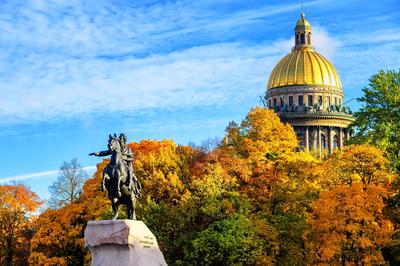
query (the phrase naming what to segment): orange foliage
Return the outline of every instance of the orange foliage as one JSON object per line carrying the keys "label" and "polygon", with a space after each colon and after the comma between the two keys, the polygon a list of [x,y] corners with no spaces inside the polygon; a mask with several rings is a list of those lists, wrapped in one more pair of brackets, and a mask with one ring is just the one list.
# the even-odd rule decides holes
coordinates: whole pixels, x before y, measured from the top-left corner
{"label": "orange foliage", "polygon": [[72,203],[61,209],[57,210],[48,210],[41,214],[35,224],[36,229],[37,231],[31,241],[31,255],[29,259],[30,264],[35,265],[54,265],[57,263],[64,265],[66,258],[69,263],[76,265],[83,265],[85,254],[83,247],[83,232],[88,218],[86,206],[78,203]]}
{"label": "orange foliage", "polygon": [[83,191],[79,201],[81,204],[85,205],[87,215],[92,218],[89,219],[94,219],[98,220],[103,218],[105,219],[104,215],[105,211],[105,206],[110,206],[110,202],[107,196],[107,192],[100,192],[100,186],[104,169],[108,163],[110,159],[104,159],[101,163],[97,164],[97,168],[95,174],[94,172],[93,178],[88,179],[83,186],[82,191]]}
{"label": "orange foliage", "polygon": [[333,265],[358,265],[359,262],[365,265],[378,265],[385,264],[381,251],[390,241],[391,234],[393,230],[392,223],[383,216],[382,211],[385,205],[384,200],[387,196],[387,189],[381,186],[372,184],[366,186],[358,182],[354,182],[351,186],[341,185],[329,191],[322,192],[320,198],[314,203],[312,216],[310,220],[311,229],[306,235],[309,259],[310,264]]}
{"label": "orange foliage", "polygon": [[35,192],[33,192],[23,185],[2,185],[0,188],[0,206],[9,210],[17,211],[21,211],[25,213],[31,213],[37,209],[43,202],[40,199]]}
{"label": "orange foliage", "polygon": [[31,215],[42,203],[39,197],[33,192],[23,185],[4,185],[0,187],[0,264],[5,265],[25,265],[29,255],[29,243],[32,233],[30,229]]}

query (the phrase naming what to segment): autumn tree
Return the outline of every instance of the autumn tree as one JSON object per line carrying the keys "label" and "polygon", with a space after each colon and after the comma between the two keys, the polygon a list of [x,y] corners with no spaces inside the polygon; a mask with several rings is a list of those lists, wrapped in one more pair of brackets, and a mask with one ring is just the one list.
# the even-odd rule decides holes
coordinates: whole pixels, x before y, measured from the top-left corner
{"label": "autumn tree", "polygon": [[184,254],[184,247],[188,244],[189,240],[187,233],[194,221],[194,215],[197,211],[196,206],[190,205],[192,193],[189,188],[192,180],[191,166],[201,152],[188,146],[180,146],[169,140],[158,141],[150,140],[144,140],[137,143],[133,143],[130,145],[135,155],[134,168],[136,174],[141,181],[144,188],[142,197],[139,201],[138,208],[138,215],[152,229],[158,240],[160,247],[164,252],[166,260],[170,263],[183,259]]}
{"label": "autumn tree", "polygon": [[138,143],[132,143],[130,146],[135,154],[134,167],[135,172],[140,178],[145,188],[146,197],[148,197],[153,201],[157,202],[164,201],[170,203],[175,202],[185,195],[186,188],[185,187],[184,179],[188,178],[190,158],[196,152],[191,148],[177,145],[172,141],[166,140],[160,141],[144,140]]}
{"label": "autumn tree", "polygon": [[85,252],[83,246],[83,232],[86,225],[86,210],[84,205],[76,203],[72,203],[62,208],[55,210],[49,209],[40,215],[35,225],[37,231],[31,241],[31,255],[29,259],[30,264],[35,265],[84,265]]}
{"label": "autumn tree", "polygon": [[392,167],[400,172],[400,95],[400,71],[385,71],[381,70],[369,79],[369,86],[363,89],[364,95],[356,100],[362,103],[362,107],[354,115],[356,119],[355,124],[357,132],[352,141],[360,143],[368,143],[378,147],[386,152],[391,162]]}
{"label": "autumn tree", "polygon": [[345,184],[351,185],[354,182],[360,182],[365,185],[374,184],[388,185],[393,181],[394,177],[389,167],[389,162],[384,153],[381,149],[365,144],[360,145],[353,145],[347,146],[341,151],[337,152],[326,161],[324,167],[327,171],[327,176],[329,180],[325,180],[331,183],[332,186],[336,185]]}
{"label": "autumn tree", "polygon": [[293,153],[298,144],[296,136],[293,129],[290,125],[282,123],[277,115],[272,110],[256,107],[251,110],[243,121],[239,125],[233,122],[228,125],[224,139],[219,151],[221,164],[229,171],[231,175],[235,176],[241,184],[241,190],[250,198],[257,199],[254,204],[263,204],[263,200],[269,197],[272,183],[277,181],[277,175],[275,174],[277,162],[284,157]]}
{"label": "autumn tree", "polygon": [[307,240],[308,260],[310,264],[333,265],[384,265],[385,261],[382,251],[390,243],[393,230],[393,224],[384,214],[384,210],[389,193],[390,185],[393,177],[388,166],[389,164],[382,151],[369,145],[354,145],[346,147],[343,151],[337,152],[324,163],[325,173],[329,180],[324,180],[325,191],[321,192],[319,198],[314,202],[309,222],[311,227],[304,236]]}
{"label": "autumn tree", "polygon": [[28,265],[29,249],[29,242],[33,232],[30,226],[32,215],[42,203],[39,197],[27,187],[23,185],[2,185],[0,188],[0,265]]}
{"label": "autumn tree", "polygon": [[39,216],[35,223],[35,233],[31,241],[31,254],[29,258],[30,265],[83,265],[88,263],[90,255],[84,249],[84,230],[89,220],[110,219],[112,216],[110,204],[105,192],[100,192],[99,187],[101,182],[103,170],[109,160],[105,160],[97,165],[97,169],[92,178],[86,180],[83,186],[82,193],[78,199],[70,203],[59,209],[48,209]]}
{"label": "autumn tree", "polygon": [[359,182],[349,185],[340,185],[329,191],[322,192],[320,198],[315,202],[311,219],[310,218],[311,230],[305,236],[307,240],[308,260],[310,265],[385,265],[385,261],[382,254],[382,249],[390,243],[393,229],[392,223],[383,216],[383,209],[385,205],[384,200],[387,196],[387,191],[384,187],[373,184],[364,186]]}
{"label": "autumn tree", "polygon": [[49,188],[51,195],[48,204],[51,208],[58,209],[78,199],[81,193],[82,186],[87,178],[87,174],[82,167],[78,162],[76,158],[72,158],[71,162],[64,162],[60,168],[59,175],[57,179]]}
{"label": "autumn tree", "polygon": [[280,160],[276,167],[275,173],[279,178],[271,187],[271,194],[265,207],[262,215],[267,217],[268,222],[277,230],[279,246],[279,251],[276,257],[276,265],[305,265],[306,261],[306,252],[304,249],[305,243],[302,236],[309,227],[308,219],[313,202],[317,199],[319,194],[323,187],[325,173],[320,160],[306,153],[301,152],[288,155],[284,160]]}
{"label": "autumn tree", "polygon": [[240,125],[232,122],[227,128],[227,132],[222,145],[217,149],[218,159],[226,172],[237,178],[240,193],[251,201],[254,208],[252,211],[265,223],[276,229],[276,239],[279,251],[275,255],[274,260],[277,265],[288,265],[305,263],[304,243],[301,236],[308,227],[307,216],[313,201],[318,195],[321,188],[321,180],[324,175],[319,160],[305,153],[298,153],[294,151],[298,144],[297,139],[292,127],[282,123],[277,115],[271,110],[260,108],[253,108]]}
{"label": "autumn tree", "polygon": [[202,259],[202,252],[192,253],[200,233],[209,228],[215,222],[229,220],[236,212],[249,212],[250,206],[240,195],[236,179],[229,175],[218,161],[217,151],[211,151],[206,154],[200,150],[194,149],[190,147],[177,145],[171,141],[157,141],[145,140],[138,143],[132,143],[131,147],[135,154],[134,168],[137,175],[141,180],[144,188],[143,197],[139,200],[138,209],[139,216],[143,217],[144,222],[154,231],[167,262],[173,265],[192,265]]}
{"label": "autumn tree", "polygon": [[250,158],[253,163],[266,161],[277,156],[293,151],[298,145],[297,139],[292,127],[290,125],[282,123],[277,115],[272,110],[256,107],[251,109],[247,116],[239,125],[234,122],[231,122],[226,129],[226,135],[223,141],[225,147],[229,148],[232,155],[244,158]]}

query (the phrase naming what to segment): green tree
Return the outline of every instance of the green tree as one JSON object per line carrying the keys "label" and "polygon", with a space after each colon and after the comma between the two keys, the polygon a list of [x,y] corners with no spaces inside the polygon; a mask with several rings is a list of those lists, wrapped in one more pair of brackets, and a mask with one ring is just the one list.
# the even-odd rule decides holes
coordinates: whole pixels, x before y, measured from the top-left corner
{"label": "green tree", "polygon": [[[385,71],[381,70],[370,78],[369,86],[363,89],[364,95],[357,100],[363,104],[361,109],[355,113],[356,120],[355,125],[358,130],[357,135],[353,138],[353,142],[364,143],[366,142],[378,147],[384,151],[391,164],[391,168],[398,173],[400,172],[400,71],[393,71],[395,70]],[[394,222],[396,231],[391,244],[388,249],[387,256],[390,262],[396,264],[400,262],[400,254],[398,246],[399,239],[400,219],[399,211],[400,201],[400,195],[399,176],[392,186],[390,196],[387,202],[387,206],[385,210],[386,215]]]}
{"label": "green tree", "polygon": [[392,70],[388,71],[381,70],[369,79],[369,86],[363,89],[364,96],[356,99],[364,105],[354,115],[356,119],[355,124],[357,132],[353,140],[355,142],[362,143],[366,142],[380,148],[385,151],[392,165],[393,169],[400,171],[400,87],[400,71],[397,72]]}
{"label": "green tree", "polygon": [[193,247],[189,255],[193,257],[192,265],[273,265],[275,253],[277,252],[276,234],[274,228],[269,225],[265,222],[260,220],[253,220],[241,214],[235,214],[232,218],[214,222],[206,229],[200,232],[196,238],[192,242]]}

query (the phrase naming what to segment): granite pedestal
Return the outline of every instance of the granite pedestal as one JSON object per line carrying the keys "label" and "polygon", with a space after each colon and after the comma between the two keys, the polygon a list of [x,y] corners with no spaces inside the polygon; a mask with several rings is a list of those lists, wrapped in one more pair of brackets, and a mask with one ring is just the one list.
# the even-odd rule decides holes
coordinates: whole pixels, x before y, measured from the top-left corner
{"label": "granite pedestal", "polygon": [[91,266],[125,266],[129,265],[142,266],[162,266],[167,265],[163,256],[158,246],[157,241],[154,235],[142,221],[126,220],[105,220],[103,221],[89,221],[84,233],[85,245],[91,252],[92,257],[91,262]]}

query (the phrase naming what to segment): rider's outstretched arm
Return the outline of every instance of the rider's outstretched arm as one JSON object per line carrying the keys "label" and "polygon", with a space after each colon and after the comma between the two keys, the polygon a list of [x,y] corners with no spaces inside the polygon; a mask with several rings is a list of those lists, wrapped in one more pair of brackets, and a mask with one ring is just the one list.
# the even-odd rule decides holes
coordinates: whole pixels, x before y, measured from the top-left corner
{"label": "rider's outstretched arm", "polygon": [[107,156],[112,154],[113,153],[109,150],[105,150],[107,151],[102,151],[88,154],[91,155],[102,157]]}

